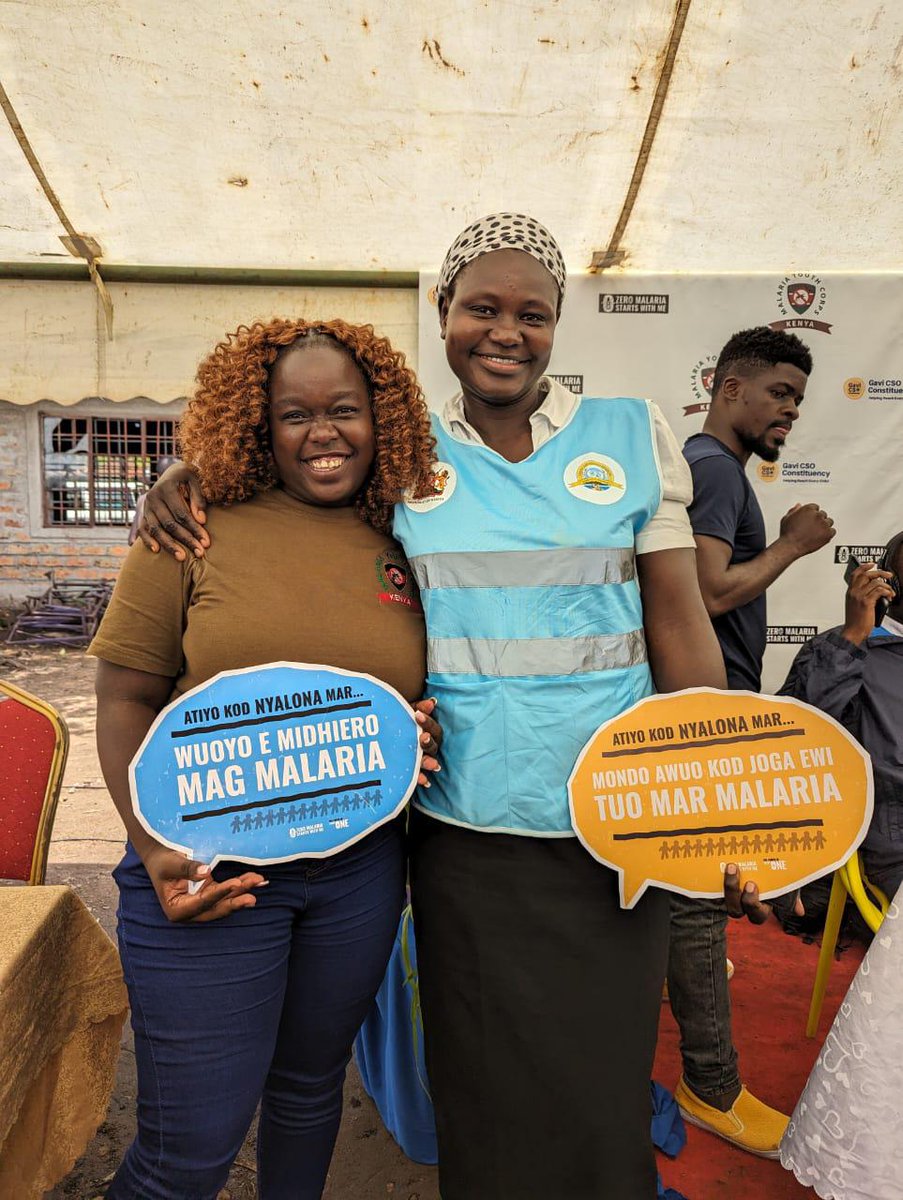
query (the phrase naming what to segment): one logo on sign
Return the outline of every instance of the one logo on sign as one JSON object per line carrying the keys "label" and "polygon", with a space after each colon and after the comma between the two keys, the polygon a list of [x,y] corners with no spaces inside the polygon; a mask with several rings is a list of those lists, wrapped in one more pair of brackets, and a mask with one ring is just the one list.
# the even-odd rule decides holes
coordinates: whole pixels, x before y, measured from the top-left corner
{"label": "one logo on sign", "polygon": [[443,462],[437,462],[434,467],[429,492],[423,496],[415,497],[410,492],[405,495],[404,502],[406,507],[416,512],[426,512],[448,501],[454,493],[457,483],[457,473],[451,464]]}
{"label": "one logo on sign", "polygon": [[843,386],[843,391],[846,398],[850,400],[858,400],[862,398],[865,393],[865,381],[859,377],[852,377],[845,380]]}
{"label": "one logo on sign", "polygon": [[774,482],[779,478],[780,468],[777,463],[761,462],[758,466],[757,471],[758,477],[764,482],[770,483]]}
{"label": "one logo on sign", "polygon": [[420,760],[419,730],[410,707],[395,690],[368,675],[309,664],[275,663],[260,667],[224,672],[179,698],[160,712],[129,768],[133,807],[144,828],[164,844],[212,865],[224,858],[260,864],[327,856],[347,847],[399,813],[415,787]]}
{"label": "one logo on sign", "polygon": [[621,499],[626,492],[626,477],[623,469],[617,461],[605,455],[599,454],[589,454],[578,457],[568,464],[563,476],[566,487],[578,498],[594,504],[611,504]]}
{"label": "one logo on sign", "polygon": [[688,416],[707,412],[710,408],[717,355],[711,354],[696,362],[691,372],[690,381],[690,386],[697,402],[683,407],[684,416]]}
{"label": "one logo on sign", "polygon": [[832,329],[832,325],[816,319],[824,309],[827,299],[827,290],[821,279],[815,275],[803,273],[784,277],[778,287],[776,299],[779,310],[785,319],[769,323],[774,330],[801,329],[811,329],[830,334]]}

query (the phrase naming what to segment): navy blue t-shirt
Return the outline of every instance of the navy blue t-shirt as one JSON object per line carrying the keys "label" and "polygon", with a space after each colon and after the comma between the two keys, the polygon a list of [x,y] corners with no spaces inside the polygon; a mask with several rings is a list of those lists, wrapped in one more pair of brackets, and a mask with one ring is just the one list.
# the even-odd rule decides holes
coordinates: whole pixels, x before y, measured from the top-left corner
{"label": "navy blue t-shirt", "polygon": [[[682,450],[692,472],[694,495],[688,510],[694,535],[718,538],[731,546],[730,564],[746,562],[760,554],[766,547],[765,525],[761,509],[741,462],[724,444],[710,435],[698,434],[688,439]],[[728,686],[732,689],[760,690],[762,664],[766,643],[767,625],[765,592],[750,601],[713,619],[713,625],[721,647],[726,667]]]}

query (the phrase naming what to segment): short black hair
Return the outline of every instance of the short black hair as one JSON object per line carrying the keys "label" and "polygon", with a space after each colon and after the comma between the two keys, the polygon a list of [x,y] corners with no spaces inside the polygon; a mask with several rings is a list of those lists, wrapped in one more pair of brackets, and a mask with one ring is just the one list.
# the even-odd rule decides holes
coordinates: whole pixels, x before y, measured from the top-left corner
{"label": "short black hair", "polygon": [[717,394],[725,379],[733,371],[752,372],[775,366],[780,363],[788,363],[798,368],[808,376],[812,369],[812,357],[808,347],[794,334],[772,329],[768,326],[760,326],[735,333],[722,348],[716,364],[712,385],[712,397]]}
{"label": "short black hair", "polygon": [[900,531],[891,538],[886,545],[885,550],[878,564],[880,568],[893,572],[896,558],[903,547],[903,531]]}

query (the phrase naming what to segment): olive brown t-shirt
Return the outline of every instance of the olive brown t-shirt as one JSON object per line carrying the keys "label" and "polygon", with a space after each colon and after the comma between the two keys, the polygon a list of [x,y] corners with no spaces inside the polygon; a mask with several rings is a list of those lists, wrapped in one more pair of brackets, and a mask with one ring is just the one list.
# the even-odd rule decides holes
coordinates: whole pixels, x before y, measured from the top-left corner
{"label": "olive brown t-shirt", "polygon": [[410,702],[422,697],[425,678],[425,628],[418,595],[408,564],[398,544],[362,521],[352,507],[330,508],[304,504],[277,488],[230,507],[210,507],[207,525],[212,543],[203,558],[180,562],[165,552],[153,554],[136,541],[124,562],[109,607],[88,652],[115,664],[174,678],[174,697],[204,683],[219,672],[281,661],[319,664],[367,673],[392,686]]}

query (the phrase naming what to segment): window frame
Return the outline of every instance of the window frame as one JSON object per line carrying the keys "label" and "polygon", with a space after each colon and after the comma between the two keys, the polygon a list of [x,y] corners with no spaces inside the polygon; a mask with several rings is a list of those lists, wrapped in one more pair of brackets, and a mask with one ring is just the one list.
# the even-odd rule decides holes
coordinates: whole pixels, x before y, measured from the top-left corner
{"label": "window frame", "polygon": [[88,443],[86,454],[91,461],[88,483],[91,488],[91,521],[96,521],[96,503],[93,490],[95,481],[92,439],[96,420],[141,421],[142,446],[147,447],[146,423],[150,421],[170,422],[175,433],[186,402],[185,396],[163,404],[142,396],[137,396],[129,400],[116,402],[100,397],[88,397],[74,405],[60,405],[48,400],[34,404],[26,426],[28,517],[29,536],[49,544],[58,540],[93,543],[99,545],[120,543],[128,530],[131,518],[119,523],[93,523],[47,524],[52,515],[51,489],[47,487],[45,464],[45,420],[86,420]]}

